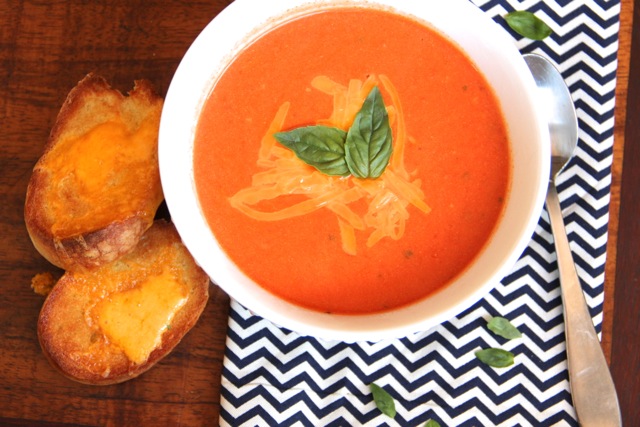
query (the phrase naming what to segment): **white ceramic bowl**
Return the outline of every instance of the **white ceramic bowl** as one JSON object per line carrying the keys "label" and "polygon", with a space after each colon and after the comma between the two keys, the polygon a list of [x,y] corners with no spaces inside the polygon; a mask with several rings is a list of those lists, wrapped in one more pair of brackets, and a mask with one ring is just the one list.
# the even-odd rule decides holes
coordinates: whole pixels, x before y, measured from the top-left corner
{"label": "white ceramic bowl", "polygon": [[[431,327],[448,319],[467,308],[489,292],[511,269],[529,242],[542,210],[549,174],[549,143],[546,123],[536,107],[535,82],[509,34],[467,0],[362,0],[340,1],[282,0],[270,2],[259,0],[236,0],[210,23],[193,43],[178,67],[167,94],[160,127],[159,146],[160,170],[165,197],[174,223],[188,249],[214,282],[245,307],[281,326],[303,334],[327,339],[348,341],[373,340],[402,336]],[[353,316],[318,313],[289,303],[268,292],[243,274],[227,257],[211,232],[201,211],[195,189],[193,174],[193,139],[201,108],[221,72],[230,59],[248,40],[291,14],[291,10],[301,6],[330,7],[346,3],[384,5],[428,23],[457,43],[475,63],[493,87],[502,108],[511,141],[513,169],[512,186],[503,216],[489,243],[469,268],[447,287],[431,296],[410,306],[378,314]]]}

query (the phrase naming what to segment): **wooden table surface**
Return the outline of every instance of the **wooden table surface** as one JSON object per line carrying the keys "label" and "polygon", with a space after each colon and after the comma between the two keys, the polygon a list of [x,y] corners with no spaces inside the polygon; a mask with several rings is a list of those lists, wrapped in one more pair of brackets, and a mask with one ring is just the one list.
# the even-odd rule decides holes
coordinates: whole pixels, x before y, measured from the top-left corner
{"label": "wooden table surface", "polygon": [[[88,72],[98,72],[123,92],[130,90],[134,79],[145,78],[153,82],[164,95],[180,59],[202,28],[231,1],[100,0],[84,1],[45,0],[0,0],[0,271],[0,425],[16,426],[37,425],[132,425],[216,425],[219,413],[220,381],[225,341],[229,299],[221,290],[212,285],[210,302],[199,322],[174,351],[151,370],[137,379],[118,385],[99,387],[78,384],[60,376],[42,356],[36,335],[36,322],[43,299],[30,289],[30,279],[37,273],[54,270],[33,248],[24,226],[23,209],[26,187],[34,164],[41,152],[59,108],[70,89]],[[635,33],[632,54],[633,0],[622,0],[618,80],[616,106],[615,145],[609,244],[606,274],[603,343],[619,392],[624,418],[629,426],[640,419],[640,361],[638,340],[640,291],[638,276],[640,231],[638,222],[639,174],[634,168],[640,159],[640,83],[629,79],[630,71],[640,72],[640,34]]]}

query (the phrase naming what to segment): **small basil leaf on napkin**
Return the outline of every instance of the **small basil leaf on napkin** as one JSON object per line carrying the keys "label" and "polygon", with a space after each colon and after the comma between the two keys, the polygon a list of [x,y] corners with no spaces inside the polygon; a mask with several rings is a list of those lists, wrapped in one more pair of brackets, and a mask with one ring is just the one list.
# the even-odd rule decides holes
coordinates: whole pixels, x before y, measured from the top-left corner
{"label": "small basil leaf on napkin", "polygon": [[534,40],[541,40],[549,36],[552,32],[551,28],[543,21],[532,13],[527,11],[513,11],[504,16],[508,25],[516,32],[524,37]]}
{"label": "small basil leaf on napkin", "polygon": [[372,393],[374,401],[378,409],[384,414],[392,418],[394,418],[396,414],[395,403],[392,397],[383,389],[379,386],[374,383],[370,384],[370,389]]}
{"label": "small basil leaf on napkin", "polygon": [[430,419],[425,423],[424,427],[441,427],[440,423],[432,419]]}
{"label": "small basil leaf on napkin", "polygon": [[338,128],[318,125],[297,128],[290,131],[274,133],[274,136],[279,142],[293,151],[301,160],[328,175],[346,176],[350,173],[345,160],[345,146],[346,132]]}
{"label": "small basil leaf on napkin", "polygon": [[389,161],[392,150],[392,135],[387,111],[378,87],[374,87],[369,93],[348,132],[345,144],[345,156],[347,165],[352,174],[358,178],[378,178],[384,171]]}
{"label": "small basil leaf on napkin", "polygon": [[508,351],[502,349],[496,348],[490,348],[481,350],[475,352],[476,357],[482,362],[490,366],[498,368],[508,367],[514,363],[514,354]]}
{"label": "small basil leaf on napkin", "polygon": [[520,338],[522,335],[520,331],[516,327],[512,325],[510,321],[503,317],[497,316],[494,317],[488,322],[487,327],[495,334],[507,339],[513,339]]}

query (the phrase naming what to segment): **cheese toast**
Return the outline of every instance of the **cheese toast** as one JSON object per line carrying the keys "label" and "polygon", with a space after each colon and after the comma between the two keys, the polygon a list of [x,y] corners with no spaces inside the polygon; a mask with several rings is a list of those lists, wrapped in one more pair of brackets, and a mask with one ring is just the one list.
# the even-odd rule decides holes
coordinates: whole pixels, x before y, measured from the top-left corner
{"label": "cheese toast", "polygon": [[136,377],[150,368],[173,349],[198,320],[208,300],[209,278],[195,262],[181,241],[173,225],[163,220],[157,220],[141,238],[134,250],[114,261],[91,270],[67,271],[56,284],[45,301],[38,320],[38,336],[43,352],[53,365],[69,378],[82,383],[101,385],[117,383]]}
{"label": "cheese toast", "polygon": [[28,232],[35,247],[49,262],[65,270],[90,269],[112,261],[133,249],[141,236],[153,223],[155,213],[163,198],[160,181],[157,154],[158,131],[163,100],[155,94],[150,83],[145,80],[136,81],[133,89],[127,97],[114,89],[100,76],[89,74],[71,90],[59,113],[42,156],[35,166],[28,185],[25,206],[25,220]]}

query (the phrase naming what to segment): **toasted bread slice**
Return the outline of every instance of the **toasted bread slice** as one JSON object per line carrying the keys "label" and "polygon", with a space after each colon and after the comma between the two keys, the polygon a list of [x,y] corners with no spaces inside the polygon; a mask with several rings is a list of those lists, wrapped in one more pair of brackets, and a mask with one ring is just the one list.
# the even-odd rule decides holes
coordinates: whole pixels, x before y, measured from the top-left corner
{"label": "toasted bread slice", "polygon": [[195,262],[181,241],[173,225],[163,220],[158,220],[142,237],[134,250],[111,263],[93,269],[65,273],[56,284],[45,301],[38,320],[38,337],[45,356],[65,375],[78,382],[99,385],[118,383],[136,377],[150,368],[173,349],[198,320],[208,300],[209,278]]}
{"label": "toasted bread slice", "polygon": [[140,237],[152,224],[156,210],[163,199],[157,155],[158,130],[163,101],[155,95],[149,82],[142,80],[136,82],[128,97],[111,88],[102,77],[89,74],[70,92],[60,111],[42,156],[35,166],[28,186],[25,205],[25,220],[28,232],[37,250],[51,263],[64,269],[93,268],[116,259],[134,248]]}

